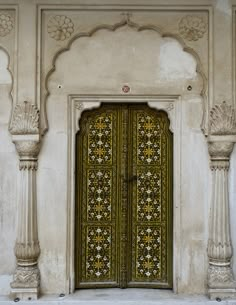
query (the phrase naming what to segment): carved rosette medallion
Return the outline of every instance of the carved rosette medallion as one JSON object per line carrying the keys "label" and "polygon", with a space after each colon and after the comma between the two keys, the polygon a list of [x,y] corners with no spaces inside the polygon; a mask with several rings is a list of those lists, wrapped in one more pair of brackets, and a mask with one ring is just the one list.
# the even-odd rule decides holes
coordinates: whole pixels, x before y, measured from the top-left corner
{"label": "carved rosette medallion", "polygon": [[183,38],[187,39],[189,41],[196,41],[204,36],[205,33],[207,29],[207,25],[203,18],[198,16],[193,16],[189,15],[184,17],[183,17],[179,23],[179,32]]}
{"label": "carved rosette medallion", "polygon": [[7,35],[12,31],[13,27],[13,20],[11,16],[7,14],[0,14],[0,37],[3,37]]}
{"label": "carved rosette medallion", "polygon": [[171,111],[174,109],[174,104],[173,103],[169,103],[166,107],[166,109],[165,107],[166,111],[170,112]]}
{"label": "carved rosette medallion", "polygon": [[74,31],[74,24],[70,18],[66,16],[62,15],[55,15],[57,16],[53,16],[49,19],[47,27],[48,35],[49,33],[50,37],[58,41],[63,41],[69,38]]}
{"label": "carved rosette medallion", "polygon": [[84,103],[80,101],[76,101],[75,104],[75,108],[79,110],[79,111],[83,111],[84,109]]}

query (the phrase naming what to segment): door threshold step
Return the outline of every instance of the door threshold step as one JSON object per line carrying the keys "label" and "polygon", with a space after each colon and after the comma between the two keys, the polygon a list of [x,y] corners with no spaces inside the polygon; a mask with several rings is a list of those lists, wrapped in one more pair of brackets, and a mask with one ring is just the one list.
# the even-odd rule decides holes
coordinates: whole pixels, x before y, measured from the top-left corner
{"label": "door threshold step", "polygon": [[[109,289],[85,289],[77,290],[74,294],[66,295],[61,297],[57,295],[44,295],[37,300],[25,301],[20,300],[19,305],[27,305],[31,304],[38,305],[47,305],[45,304],[54,305],[103,305],[167,305],[185,305],[189,304],[194,305],[236,305],[236,300],[209,300],[205,295],[191,295],[175,294],[169,290],[150,289],[130,288],[127,289],[111,288]],[[13,300],[11,300],[6,296],[0,297],[0,305],[11,305],[15,304]]]}

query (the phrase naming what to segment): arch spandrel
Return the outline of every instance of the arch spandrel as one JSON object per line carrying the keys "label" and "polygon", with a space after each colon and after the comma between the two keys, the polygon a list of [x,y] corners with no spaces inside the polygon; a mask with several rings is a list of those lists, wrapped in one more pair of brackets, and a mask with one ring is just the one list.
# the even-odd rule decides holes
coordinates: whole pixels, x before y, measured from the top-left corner
{"label": "arch spandrel", "polygon": [[[202,107],[203,113],[201,125],[201,129],[207,134],[207,119],[208,115],[207,96],[207,81],[200,58],[195,50],[187,45],[182,37],[178,34],[174,34],[169,32],[165,32],[162,28],[155,25],[148,24],[146,25],[140,25],[130,20],[130,15],[124,17],[121,21],[112,25],[108,24],[103,24],[99,25],[87,32],[83,32],[76,34],[69,39],[65,47],[59,49],[53,57],[51,69],[47,73],[45,77],[45,88],[41,91],[46,93],[41,96],[42,101],[41,110],[41,131],[43,135],[47,131],[48,127],[46,108],[47,99],[51,93],[49,84],[54,75],[55,72],[60,64],[60,59],[66,56],[70,56],[67,52],[73,49],[74,44],[83,38],[93,39],[102,32],[105,36],[109,32],[116,33],[124,28],[131,29],[141,34],[145,33],[147,31],[157,33],[161,40],[172,39],[178,43],[181,47],[183,52],[189,53],[196,63],[196,71],[197,86],[195,86],[196,82],[193,78],[189,77],[189,82],[192,86],[190,88],[194,87],[198,88],[191,93],[197,95],[202,99]],[[179,88],[172,93],[175,95],[182,95],[189,94],[185,86],[180,90]],[[135,92],[135,94],[139,94],[148,95],[148,91],[142,90],[139,92]],[[104,94],[111,94],[105,87],[104,91],[98,93]],[[92,92],[94,88],[90,88],[90,92],[86,92],[86,94],[93,94],[98,92]],[[66,91],[67,95],[76,92]],[[168,94],[164,90],[161,94]],[[122,94],[122,92],[116,92],[116,94]],[[78,92],[80,87],[78,83]],[[154,90],[150,89],[149,93]],[[166,91],[168,91],[167,87]]]}

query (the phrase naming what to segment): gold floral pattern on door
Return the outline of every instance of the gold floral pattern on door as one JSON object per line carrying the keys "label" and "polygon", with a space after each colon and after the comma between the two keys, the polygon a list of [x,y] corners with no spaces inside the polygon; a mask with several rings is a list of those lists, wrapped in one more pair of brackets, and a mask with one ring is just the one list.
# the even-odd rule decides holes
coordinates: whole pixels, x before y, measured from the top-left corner
{"label": "gold floral pattern on door", "polygon": [[81,129],[77,139],[77,191],[78,209],[76,219],[76,287],[154,287],[171,287],[172,283],[171,271],[172,267],[172,135],[169,129],[169,121],[166,112],[153,110],[144,104],[139,105],[133,104],[110,105],[104,104],[98,110],[84,112],[80,121]]}
{"label": "gold floral pattern on door", "polygon": [[161,254],[160,247],[161,249],[161,230],[159,226],[159,228],[153,227],[139,226],[141,227],[137,227],[137,243],[136,262],[137,260],[136,269],[136,277],[143,279],[144,277],[151,278],[160,279],[161,271],[161,262],[160,258]]}
{"label": "gold floral pattern on door", "polygon": [[96,278],[101,280],[105,278],[105,279],[110,278],[110,272],[111,264],[110,266],[111,248],[111,227],[104,227],[98,226],[100,227],[87,227],[87,241],[86,246],[87,244],[86,255],[87,259],[86,260],[86,278],[88,279],[92,278],[92,279]]}
{"label": "gold floral pattern on door", "polygon": [[92,116],[88,112],[84,117],[84,123],[81,129],[81,136],[78,142],[80,154],[79,153],[80,162],[79,171],[80,181],[79,179],[78,198],[80,204],[77,216],[78,218],[78,241],[80,245],[80,255],[76,258],[79,269],[79,279],[80,285],[85,285],[92,283],[115,282],[117,275],[116,266],[117,256],[117,242],[115,234],[117,230],[117,200],[116,196],[117,178],[117,151],[112,148],[117,146],[117,135],[116,131],[117,123],[117,110],[105,111],[97,110]]}
{"label": "gold floral pattern on door", "polygon": [[160,162],[160,125],[154,120],[153,116],[148,115],[144,113],[139,113],[138,116],[138,127],[137,145],[138,149],[137,152],[138,160],[138,164],[145,164],[150,165],[154,163]]}
{"label": "gold floral pattern on door", "polygon": [[132,156],[130,165],[133,176],[138,178],[133,181],[131,188],[132,198],[132,259],[132,278],[131,282],[166,282],[169,275],[170,266],[166,263],[172,264],[169,257],[170,241],[166,242],[166,229],[170,226],[167,220],[167,212],[170,222],[171,212],[170,202],[172,185],[170,183],[172,138],[171,138],[168,126],[168,118],[162,111],[158,115],[150,110],[143,111],[135,108],[132,113],[132,128],[134,132],[131,140],[133,144]]}
{"label": "gold floral pattern on door", "polygon": [[112,115],[110,114],[105,114],[98,117],[93,121],[91,123],[89,127],[89,140],[88,159],[90,164],[111,164],[112,162]]}
{"label": "gold floral pattern on door", "polygon": [[146,220],[160,220],[161,210],[161,173],[156,171],[155,169],[143,170],[137,170],[137,216],[139,221]]}
{"label": "gold floral pattern on door", "polygon": [[112,175],[111,170],[93,170],[88,170],[88,194],[87,203],[88,201],[87,208],[87,219],[92,221],[101,220],[111,220],[111,207]]}

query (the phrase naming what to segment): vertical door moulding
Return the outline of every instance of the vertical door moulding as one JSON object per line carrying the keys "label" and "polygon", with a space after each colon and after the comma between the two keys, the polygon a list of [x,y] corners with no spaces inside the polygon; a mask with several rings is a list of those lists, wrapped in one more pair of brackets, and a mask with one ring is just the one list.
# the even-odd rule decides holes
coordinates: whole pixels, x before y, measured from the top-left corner
{"label": "vertical door moulding", "polygon": [[20,177],[20,188],[18,192],[18,224],[17,237],[15,247],[15,252],[17,263],[17,267],[11,285],[12,290],[11,291],[13,296],[22,299],[30,300],[38,298],[40,281],[40,275],[38,265],[38,259],[40,252],[40,248],[38,239],[37,216],[37,203],[36,180],[36,172],[38,165],[38,156],[40,148],[39,123],[39,112],[36,106],[26,102],[23,104],[19,104],[14,108],[13,119],[10,127],[10,131],[18,153],[20,162],[19,167],[21,176]]}

